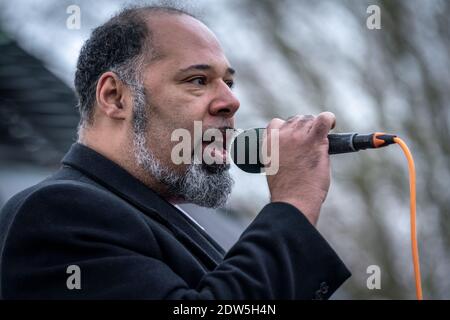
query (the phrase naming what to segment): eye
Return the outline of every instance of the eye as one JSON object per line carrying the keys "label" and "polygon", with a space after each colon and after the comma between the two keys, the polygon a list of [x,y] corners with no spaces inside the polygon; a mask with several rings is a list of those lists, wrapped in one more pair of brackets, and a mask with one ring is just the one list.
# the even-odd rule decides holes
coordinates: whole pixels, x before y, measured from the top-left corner
{"label": "eye", "polygon": [[232,80],[225,80],[224,82],[227,84],[230,89],[232,89],[234,86],[234,81]]}
{"label": "eye", "polygon": [[197,77],[189,79],[188,82],[194,84],[194,85],[203,86],[207,84],[207,80],[206,77],[202,76],[201,77]]}

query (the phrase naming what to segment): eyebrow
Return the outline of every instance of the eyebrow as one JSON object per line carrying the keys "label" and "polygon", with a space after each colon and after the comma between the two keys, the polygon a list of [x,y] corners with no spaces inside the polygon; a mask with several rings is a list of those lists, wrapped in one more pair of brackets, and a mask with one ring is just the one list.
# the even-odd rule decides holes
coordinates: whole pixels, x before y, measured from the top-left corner
{"label": "eyebrow", "polygon": [[[183,73],[194,70],[209,70],[213,69],[211,65],[205,64],[195,64],[197,65],[192,65],[186,68],[181,69],[179,73]],[[227,73],[231,75],[234,75],[236,72],[234,68],[228,67],[226,70]]]}

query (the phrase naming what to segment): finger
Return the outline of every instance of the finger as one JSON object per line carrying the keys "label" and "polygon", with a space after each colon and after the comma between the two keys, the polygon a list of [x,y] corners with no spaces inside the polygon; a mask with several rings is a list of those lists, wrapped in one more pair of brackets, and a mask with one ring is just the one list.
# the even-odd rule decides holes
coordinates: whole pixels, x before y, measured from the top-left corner
{"label": "finger", "polygon": [[331,130],[335,128],[336,126],[336,118],[334,114],[330,112],[328,112],[332,114],[334,119],[331,126]]}
{"label": "finger", "polygon": [[315,118],[313,115],[296,115],[289,117],[286,121],[287,123],[291,123],[300,121],[302,122],[306,122]]}
{"label": "finger", "polygon": [[313,124],[315,117],[316,116],[310,115],[302,115],[297,118],[297,120],[294,125],[296,130],[296,131],[302,134],[307,134],[310,130]]}
{"label": "finger", "polygon": [[[297,130],[301,129],[305,129],[305,125],[310,122],[315,118],[313,115],[295,115],[290,117],[286,120],[285,125],[287,125]],[[309,131],[310,126],[306,126],[306,132]]]}
{"label": "finger", "polygon": [[311,115],[302,115],[300,118],[300,120],[305,121],[307,121],[315,119],[315,116]]}
{"label": "finger", "polygon": [[[262,142],[262,146],[263,148],[267,148],[267,153],[263,151],[263,156],[271,153],[270,147],[272,144],[271,138],[272,138],[274,133],[273,131],[279,131],[282,126],[287,122],[279,118],[273,118],[269,123],[266,128],[266,130],[263,130]],[[266,159],[263,159],[263,163],[267,163]]]}
{"label": "finger", "polygon": [[285,125],[286,121],[283,120],[279,118],[275,118],[271,120],[266,128],[266,130],[264,130],[263,139],[264,140],[268,139],[267,138],[267,135],[272,136],[271,132],[273,131],[271,130],[280,130],[281,127]]}
{"label": "finger", "polygon": [[313,120],[316,118],[312,115],[295,115],[290,117],[286,120],[286,121],[284,125],[289,127],[299,134],[301,135],[305,135],[308,133],[312,126]]}
{"label": "finger", "polygon": [[284,125],[286,121],[283,120],[279,118],[273,118],[269,123],[267,127],[268,130],[273,129],[279,129]]}
{"label": "finger", "polygon": [[336,120],[335,116],[333,113],[329,112],[321,112],[316,118],[313,124],[312,123],[311,134],[314,136],[320,139],[326,138],[330,130],[335,126]]}

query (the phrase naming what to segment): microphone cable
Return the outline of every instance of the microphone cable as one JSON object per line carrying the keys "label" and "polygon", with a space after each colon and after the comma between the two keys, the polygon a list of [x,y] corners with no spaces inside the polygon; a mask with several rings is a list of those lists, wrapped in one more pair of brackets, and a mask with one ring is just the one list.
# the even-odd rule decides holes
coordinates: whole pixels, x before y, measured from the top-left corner
{"label": "microphone cable", "polygon": [[394,142],[400,146],[407,159],[408,165],[409,176],[410,196],[410,228],[411,246],[413,261],[415,283],[417,300],[423,300],[422,288],[421,283],[421,277],[418,245],[416,229],[416,177],[415,166],[412,154],[404,141],[398,137],[394,137]]}

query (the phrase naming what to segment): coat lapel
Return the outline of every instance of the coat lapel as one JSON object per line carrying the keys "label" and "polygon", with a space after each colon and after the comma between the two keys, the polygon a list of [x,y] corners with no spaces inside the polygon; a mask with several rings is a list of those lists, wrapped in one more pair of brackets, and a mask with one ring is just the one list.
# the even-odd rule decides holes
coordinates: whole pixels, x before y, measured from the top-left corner
{"label": "coat lapel", "polygon": [[137,208],[147,215],[166,226],[180,242],[184,244],[205,266],[209,270],[214,269],[222,260],[225,251],[205,232],[192,223],[184,214],[118,165],[95,151],[79,143],[75,143],[63,159],[62,163],[78,170]]}

